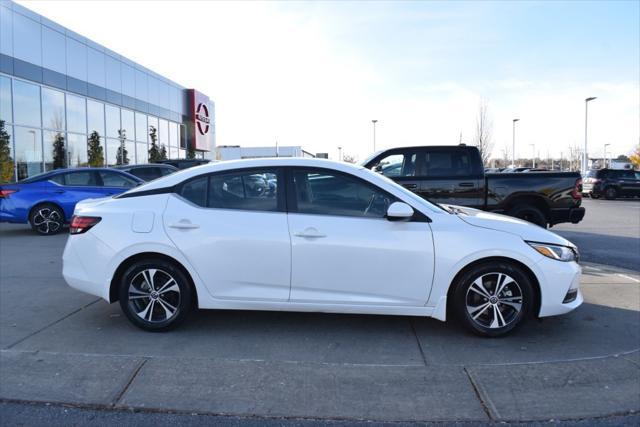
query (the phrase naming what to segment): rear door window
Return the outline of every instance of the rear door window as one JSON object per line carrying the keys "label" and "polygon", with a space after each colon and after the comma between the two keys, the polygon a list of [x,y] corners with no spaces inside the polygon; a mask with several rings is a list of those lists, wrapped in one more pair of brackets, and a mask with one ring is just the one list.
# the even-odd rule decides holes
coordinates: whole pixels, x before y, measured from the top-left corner
{"label": "rear door window", "polygon": [[276,169],[266,169],[264,170],[236,171],[209,175],[196,178],[186,182],[181,187],[179,191],[180,196],[201,207],[258,211],[279,211],[279,175]]}
{"label": "rear door window", "polygon": [[81,171],[71,172],[64,175],[65,185],[70,186],[96,186],[98,185],[95,173],[92,171],[89,170],[85,171]]}
{"label": "rear door window", "polygon": [[278,175],[276,169],[269,170],[257,170],[217,174],[211,175],[209,183],[208,200],[208,207],[214,208],[268,211],[278,211]]}
{"label": "rear door window", "polygon": [[418,163],[422,164],[420,172],[421,176],[436,177],[444,177],[467,176],[474,174],[474,165],[468,151],[455,150],[449,151],[428,151],[424,152],[424,160]]}
{"label": "rear door window", "polygon": [[111,187],[130,188],[136,186],[137,182],[121,174],[115,172],[109,171],[99,171],[99,174],[102,180],[102,185],[107,187]]}

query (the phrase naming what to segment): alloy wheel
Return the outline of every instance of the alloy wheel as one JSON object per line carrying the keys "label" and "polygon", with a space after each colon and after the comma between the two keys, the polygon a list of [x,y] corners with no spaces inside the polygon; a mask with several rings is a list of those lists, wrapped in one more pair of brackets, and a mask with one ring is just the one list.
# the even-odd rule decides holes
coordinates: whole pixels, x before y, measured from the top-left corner
{"label": "alloy wheel", "polygon": [[60,213],[55,209],[44,207],[39,209],[33,217],[33,225],[39,233],[46,234],[51,234],[55,233],[61,229],[62,225],[62,219]]}
{"label": "alloy wheel", "polygon": [[132,312],[145,322],[156,323],[164,322],[174,317],[179,311],[181,296],[180,287],[174,278],[164,270],[149,268],[142,271],[135,275],[131,281],[128,288],[128,303]]}
{"label": "alloy wheel", "polygon": [[495,329],[504,327],[514,322],[522,310],[523,302],[523,293],[518,283],[510,276],[506,274],[497,272],[491,272],[476,278],[467,290],[466,297],[466,309],[472,321],[483,328]]}

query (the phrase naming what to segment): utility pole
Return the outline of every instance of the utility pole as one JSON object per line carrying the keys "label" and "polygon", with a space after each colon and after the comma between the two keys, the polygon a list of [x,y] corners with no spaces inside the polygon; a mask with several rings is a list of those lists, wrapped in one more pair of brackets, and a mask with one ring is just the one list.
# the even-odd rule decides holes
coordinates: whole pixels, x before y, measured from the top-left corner
{"label": "utility pole", "polygon": [[516,119],[518,118],[514,119],[513,118],[512,125],[513,136],[512,141],[512,167],[516,167],[515,162],[515,134],[516,122],[517,122],[521,119]]}
{"label": "utility pole", "polygon": [[532,164],[532,168],[535,168],[535,161],[536,155],[535,148],[535,144],[530,144],[531,148],[532,146],[533,153]]}
{"label": "utility pole", "polygon": [[338,148],[338,161],[342,161],[342,147],[340,146],[336,147]]}
{"label": "utility pole", "polygon": [[376,150],[376,124],[378,121],[377,119],[373,119],[372,121],[373,127],[373,151],[375,154]]}
{"label": "utility pole", "polygon": [[583,162],[583,174],[586,174],[588,171],[588,150],[587,141],[588,119],[588,102],[597,99],[597,97],[589,97],[585,99],[585,139],[584,143]]}

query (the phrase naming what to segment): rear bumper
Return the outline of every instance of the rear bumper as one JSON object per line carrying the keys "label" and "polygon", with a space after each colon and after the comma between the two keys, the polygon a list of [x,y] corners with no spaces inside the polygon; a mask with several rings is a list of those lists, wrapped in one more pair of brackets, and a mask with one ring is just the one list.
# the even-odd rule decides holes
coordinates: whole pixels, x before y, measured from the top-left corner
{"label": "rear bumper", "polygon": [[576,207],[574,208],[570,208],[552,209],[550,213],[550,221],[551,225],[567,222],[576,223],[580,222],[584,217],[586,212],[584,207]]}

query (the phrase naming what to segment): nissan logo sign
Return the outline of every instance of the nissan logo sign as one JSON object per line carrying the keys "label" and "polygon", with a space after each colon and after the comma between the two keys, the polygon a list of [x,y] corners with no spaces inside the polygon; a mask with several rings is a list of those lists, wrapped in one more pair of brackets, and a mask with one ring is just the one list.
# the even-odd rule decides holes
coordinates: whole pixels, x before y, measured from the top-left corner
{"label": "nissan logo sign", "polygon": [[210,121],[208,107],[203,103],[199,103],[196,112],[195,117],[198,130],[201,135],[207,134],[210,126]]}

